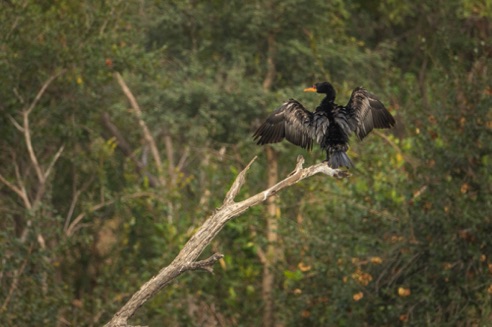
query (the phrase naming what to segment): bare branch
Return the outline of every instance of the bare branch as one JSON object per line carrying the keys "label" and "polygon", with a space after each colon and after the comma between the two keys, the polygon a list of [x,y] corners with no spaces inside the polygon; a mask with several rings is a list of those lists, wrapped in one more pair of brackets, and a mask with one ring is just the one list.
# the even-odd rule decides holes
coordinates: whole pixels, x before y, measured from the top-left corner
{"label": "bare branch", "polygon": [[80,191],[82,190],[75,190],[72,192],[74,192],[67,216],[65,220],[64,229],[65,232],[67,232],[71,218],[75,209],[75,207],[78,201],[78,199],[82,192]]}
{"label": "bare branch", "polygon": [[20,173],[19,165],[17,164],[16,155],[15,157],[15,152],[11,151],[12,155],[12,160],[14,167],[15,174],[19,185],[22,185],[22,179]]}
{"label": "bare branch", "polygon": [[295,169],[289,176],[298,172],[303,168],[303,165],[305,161],[303,157],[299,155],[297,158],[297,161]]}
{"label": "bare branch", "polygon": [[245,168],[239,174],[236,178],[231,187],[225,196],[224,205],[227,205],[233,203],[235,198],[239,192],[245,181],[245,176],[250,167],[257,158],[257,156],[255,156]]}
{"label": "bare branch", "polygon": [[101,121],[105,128],[109,131],[112,136],[116,138],[118,148],[122,151],[124,155],[132,159],[138,167],[144,166],[138,161],[133,153],[133,150],[130,145],[125,138],[118,128],[112,121],[110,116],[108,112],[104,112],[101,117]]}
{"label": "bare branch", "polygon": [[8,115],[8,117],[9,119],[16,128],[17,129],[21,132],[23,133],[24,131],[23,127],[21,126],[20,125],[11,115]]}
{"label": "bare branch", "polygon": [[44,175],[37,159],[37,157],[32,146],[30,130],[29,123],[29,114],[30,110],[28,110],[23,112],[23,126],[25,141],[27,148],[31,161],[32,164],[35,170],[39,180],[40,184],[44,184],[45,180]]}
{"label": "bare branch", "polygon": [[224,255],[220,253],[216,253],[207,259],[194,262],[190,263],[188,267],[186,268],[189,270],[204,270],[210,273],[213,273],[213,266],[216,262],[224,257]]}
{"label": "bare branch", "polygon": [[61,71],[49,77],[44,83],[41,88],[38,92],[35,98],[28,108],[24,111],[29,115],[31,111],[32,111],[39,101],[45,92],[48,87],[56,78],[65,73],[65,70],[61,70]]}
{"label": "bare branch", "polygon": [[59,158],[64,149],[64,145],[62,145],[55,155],[47,169],[44,174],[45,181],[48,178],[54,165]]}
{"label": "bare branch", "polygon": [[189,146],[185,146],[184,150],[177,165],[176,166],[176,170],[179,171],[183,170],[185,163],[186,165],[186,160],[188,159],[190,148],[189,150]]}
{"label": "bare branch", "polygon": [[[85,218],[87,212],[82,212],[71,222],[65,230],[65,233],[67,237],[69,237],[73,234],[75,227],[79,224],[81,220]],[[88,212],[91,213],[96,211],[107,206],[111,205],[116,202],[114,201],[116,200],[109,200],[106,202],[100,203],[89,208]]]}
{"label": "bare branch", "polygon": [[13,88],[13,92],[14,94],[17,98],[21,104],[24,104],[25,102],[23,98],[18,92],[17,88]]}
{"label": "bare branch", "polygon": [[[36,172],[39,182],[38,192],[36,199],[40,198],[44,190],[44,186],[46,179],[55,163],[58,159],[63,149],[63,145],[55,156],[47,171],[44,173],[39,163],[32,145],[29,123],[29,115],[35,107],[51,83],[58,77],[66,71],[61,69],[61,71],[49,77],[43,84],[32,103],[22,111],[23,121],[23,127],[10,115],[8,117],[12,123],[18,130],[24,134],[25,141],[31,162]],[[38,200],[35,200],[33,205],[29,199],[23,182],[20,175],[19,168],[16,162],[14,162],[14,167],[19,186],[16,186],[8,181],[2,176],[0,174],[0,181],[2,182],[19,196],[23,201],[26,208],[30,210]],[[24,103],[23,98],[18,93],[16,89],[14,89],[14,94],[18,97],[20,102]]]}
{"label": "bare branch", "polygon": [[35,170],[39,180],[40,184],[44,185],[46,179],[44,174],[41,168],[36,155],[32,146],[31,136],[30,132],[29,123],[29,116],[32,111],[35,107],[45,92],[48,87],[53,81],[55,79],[65,72],[65,70],[63,70],[51,76],[46,80],[37,94],[35,98],[28,108],[23,110],[23,127],[22,127],[25,139],[26,144],[29,154],[30,158]]}
{"label": "bare branch", "polygon": [[[114,75],[123,91],[130,103],[138,119],[139,124],[141,127],[144,135],[144,139],[151,149],[152,154],[159,173],[160,175],[163,171],[159,152],[155,141],[146,124],[142,117],[142,112],[139,105],[131,91],[122,77],[118,72],[115,72]],[[161,184],[164,184],[162,179],[160,179]]]}
{"label": "bare branch", "polygon": [[[1,175],[0,176],[0,181],[3,183],[21,198],[24,203],[24,204],[27,209],[31,209],[32,208],[31,203],[28,196],[26,191],[23,185],[22,184],[19,188],[10,182]],[[17,170],[17,165],[16,168]]]}
{"label": "bare branch", "polygon": [[238,193],[244,182],[246,173],[255,159],[254,159],[240,172],[226,196],[223,205],[209,217],[205,221],[195,234],[193,235],[170,265],[162,269],[159,273],[144,284],[114,316],[111,321],[106,324],[105,327],[128,327],[127,322],[142,305],[177,277],[183,273],[190,270],[201,269],[210,270],[202,267],[210,267],[209,263],[217,261],[219,254],[202,261],[196,261],[200,255],[225,225],[228,221],[242,213],[250,207],[265,201],[269,197],[275,194],[279,191],[315,174],[321,173],[338,178],[348,176],[343,171],[332,169],[325,162],[317,164],[307,168],[302,168],[303,157],[299,157],[296,168],[291,174],[281,181],[266,190],[240,202],[234,202],[234,198]]}
{"label": "bare branch", "polygon": [[21,189],[10,182],[6,179],[0,174],[0,181],[6,185],[6,186],[22,198],[23,197],[23,193]]}

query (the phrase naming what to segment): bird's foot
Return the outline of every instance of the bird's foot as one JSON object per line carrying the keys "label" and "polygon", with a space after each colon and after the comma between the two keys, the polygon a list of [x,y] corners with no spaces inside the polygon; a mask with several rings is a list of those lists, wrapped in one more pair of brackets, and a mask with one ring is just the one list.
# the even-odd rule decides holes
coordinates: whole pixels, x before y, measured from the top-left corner
{"label": "bird's foot", "polygon": [[[330,167],[329,159],[326,159],[322,161],[322,163],[326,163],[328,167],[337,171],[335,175],[333,176],[339,179],[342,179],[351,176],[351,175],[349,172],[349,167],[341,166],[335,168],[331,166]],[[342,169],[342,168],[346,168],[347,169]]]}

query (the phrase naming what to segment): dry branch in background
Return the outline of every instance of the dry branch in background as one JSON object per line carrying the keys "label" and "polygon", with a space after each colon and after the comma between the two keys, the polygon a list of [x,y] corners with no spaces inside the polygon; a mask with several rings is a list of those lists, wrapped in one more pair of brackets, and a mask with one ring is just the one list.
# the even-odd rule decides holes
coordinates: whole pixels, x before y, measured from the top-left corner
{"label": "dry branch in background", "polygon": [[142,111],[136,99],[124,80],[122,76],[117,72],[115,72],[114,75],[126,97],[127,97],[136,116],[138,120],[140,126],[144,135],[144,138],[147,144],[150,148],[153,157],[159,174],[159,179],[161,186],[166,183],[162,177],[163,167],[158,149],[155,140],[145,122],[142,116]]}
{"label": "dry branch in background", "polygon": [[331,168],[324,162],[303,169],[304,158],[299,156],[294,171],[281,181],[269,188],[240,202],[234,202],[236,197],[245,181],[246,174],[255,160],[256,157],[239,173],[226,195],[222,205],[210,216],[190,239],[170,265],[164,268],[155,276],[145,283],[113,317],[104,327],[129,327],[127,322],[141,306],[177,277],[186,271],[199,269],[211,272],[213,266],[223,255],[217,252],[207,259],[197,261],[199,256],[220,231],[228,221],[244,212],[249,208],[264,201],[281,190],[290,186],[304,179],[319,173],[338,178],[342,178],[348,176],[346,172]]}
{"label": "dry branch in background", "polygon": [[[32,167],[36,173],[38,181],[38,185],[35,187],[37,190],[33,200],[29,195],[24,181],[21,175],[18,164],[14,159],[13,165],[15,170],[17,181],[16,183],[11,182],[1,175],[0,176],[0,181],[20,197],[26,209],[31,210],[36,208],[44,194],[45,190],[45,185],[53,167],[63,151],[64,145],[61,146],[49,164],[47,169],[44,169],[39,162],[38,157],[32,145],[31,131],[29,122],[29,117],[32,112],[52,82],[66,71],[62,70],[50,76],[43,84],[33,100],[29,105],[24,107],[21,113],[22,113],[23,122],[21,126],[11,115],[9,118],[13,125],[24,135],[24,139],[31,163]],[[22,104],[24,103],[24,99],[14,91]]]}
{"label": "dry branch in background", "polygon": [[[30,104],[26,104],[20,113],[22,116],[22,124],[18,123],[14,117],[8,116],[11,122],[17,130],[23,134],[25,144],[29,157],[30,163],[28,166],[35,171],[37,181],[31,183],[26,181],[29,174],[28,169],[22,170],[16,159],[15,154],[12,152],[12,165],[15,172],[16,180],[15,182],[9,180],[0,173],[0,184],[3,184],[17,195],[21,199],[26,211],[31,213],[25,223],[18,223],[19,226],[23,226],[20,234],[19,241],[24,244],[28,238],[29,233],[33,224],[33,213],[38,210],[46,191],[46,185],[54,166],[64,150],[63,143],[51,160],[46,168],[44,168],[38,157],[32,143],[32,137],[30,123],[30,116],[33,111],[53,81],[60,76],[65,73],[65,70],[60,70],[49,77],[43,84]],[[28,258],[26,258],[20,267],[13,272],[12,283],[4,302],[0,308],[0,312],[5,311],[14,293],[18,286],[20,277],[23,273],[28,262]],[[41,248],[45,248],[45,242],[43,236],[40,231],[36,237]],[[46,292],[46,273],[41,273],[42,292]],[[14,89],[13,91],[22,105],[26,103],[21,95]],[[9,254],[5,257],[9,258]]]}

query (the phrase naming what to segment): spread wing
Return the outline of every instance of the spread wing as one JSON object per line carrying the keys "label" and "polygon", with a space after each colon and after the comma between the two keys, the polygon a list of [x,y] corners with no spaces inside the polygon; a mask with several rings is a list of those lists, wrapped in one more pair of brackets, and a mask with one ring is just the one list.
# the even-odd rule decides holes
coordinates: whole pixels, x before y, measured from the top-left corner
{"label": "spread wing", "polygon": [[270,143],[276,143],[281,141],[285,138],[292,143],[301,147],[309,150],[312,148],[314,132],[313,128],[311,126],[313,119],[313,113],[305,109],[301,103],[293,99],[290,99],[284,103],[272,113],[260,127],[256,131],[253,136],[259,145]]}
{"label": "spread wing", "polygon": [[358,137],[361,140],[367,136],[374,128],[389,128],[394,126],[396,122],[392,115],[388,111],[380,101],[379,99],[362,87],[357,87],[352,93],[351,97],[347,105],[347,109],[350,117],[349,122],[352,129]]}

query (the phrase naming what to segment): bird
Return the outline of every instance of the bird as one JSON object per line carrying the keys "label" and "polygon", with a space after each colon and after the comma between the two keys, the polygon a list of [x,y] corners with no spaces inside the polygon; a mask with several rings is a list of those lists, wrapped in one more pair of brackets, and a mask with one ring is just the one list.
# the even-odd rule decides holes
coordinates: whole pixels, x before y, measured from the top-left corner
{"label": "bird", "polygon": [[326,151],[326,163],[332,168],[336,169],[342,167],[350,168],[355,167],[346,152],[349,147],[349,137],[354,133],[361,142],[374,128],[381,129],[394,127],[396,123],[394,118],[377,97],[362,87],[355,87],[346,106],[335,104],[336,92],[332,84],[328,82],[318,82],[311,87],[305,88],[304,92],[314,92],[325,95],[321,102],[313,112],[309,111],[298,101],[294,99],[289,99],[277,108],[253,134],[253,138],[258,145],[281,142],[285,137],[289,142],[311,151],[314,142],[318,143],[322,150]]}

